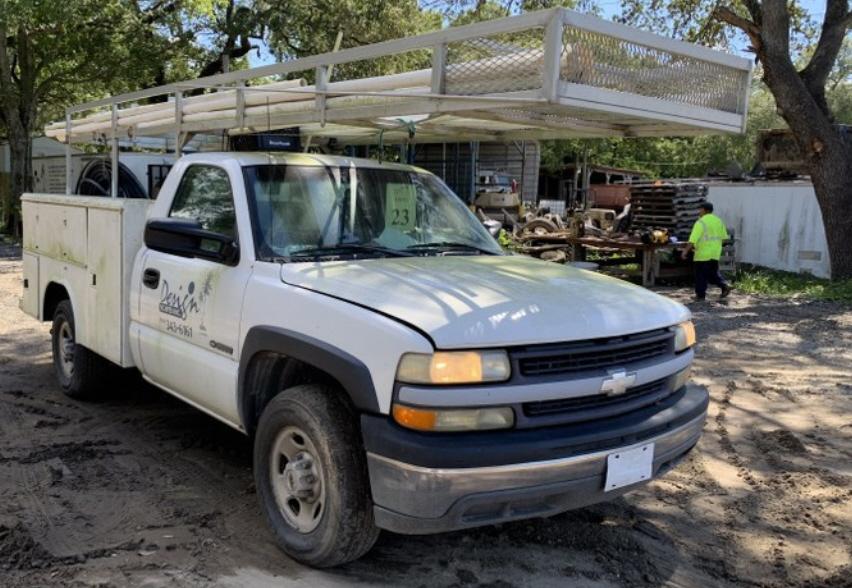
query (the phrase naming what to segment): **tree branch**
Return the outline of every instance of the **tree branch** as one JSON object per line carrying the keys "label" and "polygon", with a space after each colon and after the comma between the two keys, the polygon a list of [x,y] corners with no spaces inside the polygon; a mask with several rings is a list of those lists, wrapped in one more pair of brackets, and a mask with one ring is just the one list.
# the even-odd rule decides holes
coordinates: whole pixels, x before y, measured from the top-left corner
{"label": "tree branch", "polygon": [[143,12],[142,21],[143,23],[148,25],[153,24],[167,15],[176,11],[180,5],[180,0],[169,2],[162,0],[147,10]]}
{"label": "tree branch", "polygon": [[847,29],[852,21],[852,12],[847,12],[847,0],[828,0],[820,37],[813,55],[806,67],[798,73],[811,94],[817,97],[824,95],[826,84],[844,40]]}
{"label": "tree branch", "polygon": [[714,18],[731,25],[743,31],[749,38],[755,51],[758,52],[762,46],[760,34],[760,28],[753,22],[739,15],[727,7],[716,7],[712,14]]}

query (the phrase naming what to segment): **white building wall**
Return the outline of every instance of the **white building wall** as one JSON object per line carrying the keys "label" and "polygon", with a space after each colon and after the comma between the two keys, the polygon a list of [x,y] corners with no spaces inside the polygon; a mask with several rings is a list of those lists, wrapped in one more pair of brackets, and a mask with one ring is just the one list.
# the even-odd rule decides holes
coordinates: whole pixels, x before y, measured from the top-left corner
{"label": "white building wall", "polygon": [[765,182],[767,183],[741,184],[722,183],[709,185],[708,200],[714,204],[716,214],[736,231],[736,256],[738,261],[798,273],[809,273],[819,277],[830,278],[830,267],[827,243],[821,214],[812,185],[808,182],[795,182],[785,183]]}

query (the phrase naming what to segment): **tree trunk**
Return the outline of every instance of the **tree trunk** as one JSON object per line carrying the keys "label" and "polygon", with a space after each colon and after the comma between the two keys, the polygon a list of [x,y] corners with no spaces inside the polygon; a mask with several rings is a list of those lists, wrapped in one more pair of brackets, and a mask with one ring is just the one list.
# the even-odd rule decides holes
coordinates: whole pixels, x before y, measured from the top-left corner
{"label": "tree trunk", "polygon": [[774,95],[782,117],[789,126],[805,159],[822,215],[829,253],[832,279],[852,278],[852,144],[841,137],[840,133],[809,92],[791,63],[771,56],[764,56],[763,60],[765,71],[764,80]]}
{"label": "tree trunk", "polygon": [[30,130],[26,129],[23,133],[10,133],[9,140],[11,172],[10,183],[11,192],[10,199],[11,208],[10,213],[6,220],[5,232],[20,238],[20,198],[23,193],[32,191],[32,140],[30,136]]}
{"label": "tree trunk", "polygon": [[828,149],[820,156],[811,158],[808,164],[809,170],[822,214],[830,257],[831,273],[833,279],[841,279],[852,278],[852,150],[848,143],[841,149]]}
{"label": "tree trunk", "polygon": [[787,3],[782,0],[745,1],[751,20],[744,18],[730,8],[720,7],[713,10],[716,17],[744,31],[752,42],[752,46],[764,68],[763,80],[770,90],[805,159],[822,215],[830,259],[832,279],[852,278],[852,140],[843,137],[835,126],[825,99],[825,85],[852,19],[847,0],[827,0],[825,16],[817,47],[807,66],[801,71],[797,70],[790,56],[790,15]]}

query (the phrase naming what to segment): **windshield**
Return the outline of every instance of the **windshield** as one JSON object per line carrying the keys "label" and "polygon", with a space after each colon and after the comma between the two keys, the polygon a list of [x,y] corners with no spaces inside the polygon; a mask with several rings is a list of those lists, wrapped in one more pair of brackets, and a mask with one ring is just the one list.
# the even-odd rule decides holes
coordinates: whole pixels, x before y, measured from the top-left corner
{"label": "windshield", "polygon": [[512,182],[512,178],[508,175],[498,174],[493,174],[491,175],[480,176],[479,184],[484,185],[511,186]]}
{"label": "windshield", "polygon": [[475,254],[501,254],[500,247],[466,207],[440,180],[429,174],[389,169],[287,165],[276,164],[243,167],[247,194],[252,209],[255,241],[259,260],[304,261],[312,257],[339,256],[436,255],[448,252]]}

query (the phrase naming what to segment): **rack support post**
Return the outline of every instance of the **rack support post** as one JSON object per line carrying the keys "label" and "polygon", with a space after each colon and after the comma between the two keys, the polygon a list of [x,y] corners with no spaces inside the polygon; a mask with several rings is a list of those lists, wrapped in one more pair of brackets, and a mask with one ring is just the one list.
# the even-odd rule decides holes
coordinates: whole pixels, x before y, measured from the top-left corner
{"label": "rack support post", "polygon": [[236,111],[237,125],[240,130],[245,127],[245,81],[241,81],[237,84],[236,91]]}
{"label": "rack support post", "polygon": [[321,127],[325,127],[326,121],[326,93],[328,82],[328,71],[327,66],[318,66],[315,70],[315,87],[318,92],[316,95],[316,107],[319,114]]}
{"label": "rack support post", "polygon": [[65,125],[66,134],[65,139],[65,192],[67,196],[72,194],[71,184],[72,178],[72,158],[71,135],[72,126],[71,123],[71,114],[66,110]]}
{"label": "rack support post", "polygon": [[183,92],[179,90],[175,92],[175,121],[176,125],[175,138],[175,156],[179,158],[182,154],[183,145],[182,144],[182,112]]}
{"label": "rack support post", "polygon": [[561,11],[556,11],[551,17],[545,28],[544,39],[543,82],[542,93],[544,98],[553,104],[558,101],[558,95],[560,75],[560,65],[562,49],[562,40],[564,25]]}
{"label": "rack support post", "polygon": [[432,58],[431,85],[431,94],[443,94],[445,90],[445,78],[444,74],[447,56],[447,44],[440,44],[433,47]]}
{"label": "rack support post", "polygon": [[113,104],[111,108],[111,183],[110,192],[111,198],[118,198],[118,179],[119,174],[118,159],[119,155],[117,127],[118,119],[118,111],[117,104]]}

